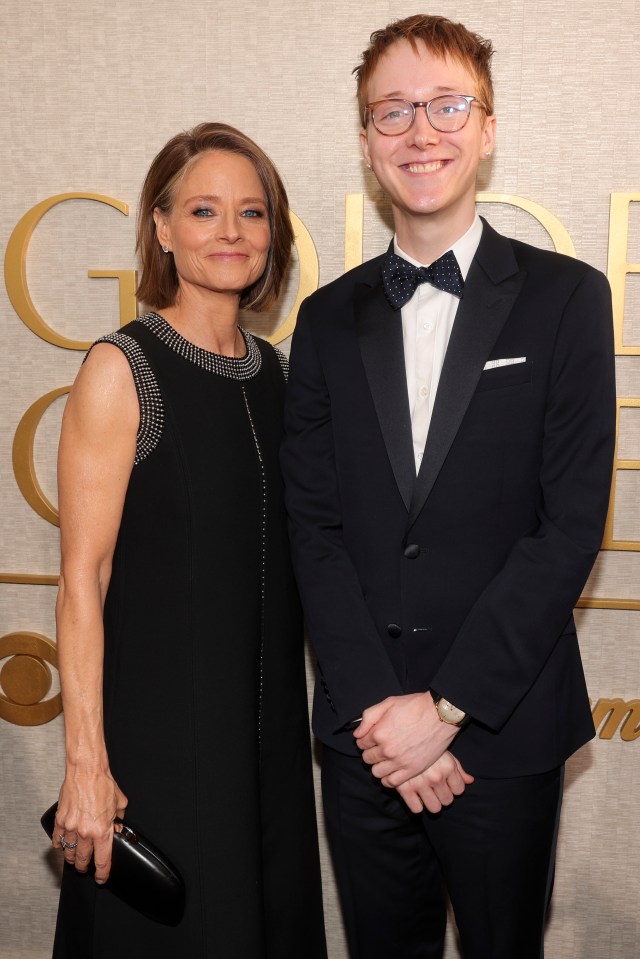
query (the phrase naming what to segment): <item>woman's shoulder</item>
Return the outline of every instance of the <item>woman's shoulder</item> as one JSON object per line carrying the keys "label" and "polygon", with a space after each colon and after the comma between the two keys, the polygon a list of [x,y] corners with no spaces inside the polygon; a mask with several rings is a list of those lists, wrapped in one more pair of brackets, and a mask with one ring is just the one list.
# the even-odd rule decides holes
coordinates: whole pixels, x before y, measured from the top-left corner
{"label": "woman's shoulder", "polygon": [[154,366],[149,361],[146,347],[151,342],[145,334],[145,324],[141,322],[142,317],[100,338],[93,344],[86,356],[83,366],[97,389],[114,388],[119,395],[126,395],[128,404],[135,405],[138,426],[135,462],[136,466],[155,449],[163,433],[165,416],[164,401]]}
{"label": "woman's shoulder", "polygon": [[138,415],[135,382],[130,365],[121,350],[114,349],[112,345],[101,340],[95,343],[85,357],[74,383],[65,410],[66,419],[75,423],[78,431],[107,428],[112,420],[120,423],[126,430],[131,423],[132,429],[136,424]]}

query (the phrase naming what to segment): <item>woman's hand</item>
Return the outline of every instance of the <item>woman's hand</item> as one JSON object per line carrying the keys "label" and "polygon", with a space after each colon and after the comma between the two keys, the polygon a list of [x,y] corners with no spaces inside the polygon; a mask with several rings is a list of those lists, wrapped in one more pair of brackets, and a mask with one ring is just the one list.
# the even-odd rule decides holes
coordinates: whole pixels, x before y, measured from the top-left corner
{"label": "woman's hand", "polygon": [[123,818],[128,799],[119,788],[109,772],[89,773],[69,770],[61,789],[52,840],[54,848],[63,848],[65,860],[74,865],[78,872],[86,873],[93,855],[95,867],[95,880],[99,885],[107,881],[110,871],[115,817]]}

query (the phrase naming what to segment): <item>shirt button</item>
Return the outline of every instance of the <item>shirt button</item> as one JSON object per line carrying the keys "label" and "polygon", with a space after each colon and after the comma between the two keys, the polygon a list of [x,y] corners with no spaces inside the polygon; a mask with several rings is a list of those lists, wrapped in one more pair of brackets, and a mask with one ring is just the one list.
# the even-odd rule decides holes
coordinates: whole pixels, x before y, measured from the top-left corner
{"label": "shirt button", "polygon": [[423,329],[428,332],[431,331],[432,327],[432,323],[430,322],[427,322],[423,323]]}
{"label": "shirt button", "polygon": [[419,390],[419,395],[424,398],[425,396],[426,398],[428,394],[428,390],[426,386],[422,386]]}

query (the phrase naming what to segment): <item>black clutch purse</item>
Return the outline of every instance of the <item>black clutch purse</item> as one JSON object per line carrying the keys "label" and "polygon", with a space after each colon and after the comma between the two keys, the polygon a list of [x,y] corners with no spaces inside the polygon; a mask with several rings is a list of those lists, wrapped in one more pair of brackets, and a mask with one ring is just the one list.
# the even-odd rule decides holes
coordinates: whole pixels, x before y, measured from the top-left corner
{"label": "black clutch purse", "polygon": [[[176,868],[145,838],[121,820],[115,822],[122,825],[122,832],[114,831],[111,872],[104,887],[132,907],[150,919],[168,925],[176,925],[183,915],[185,902],[185,889],[183,880]],[[41,823],[48,836],[52,839],[57,808],[56,802],[41,816]]]}

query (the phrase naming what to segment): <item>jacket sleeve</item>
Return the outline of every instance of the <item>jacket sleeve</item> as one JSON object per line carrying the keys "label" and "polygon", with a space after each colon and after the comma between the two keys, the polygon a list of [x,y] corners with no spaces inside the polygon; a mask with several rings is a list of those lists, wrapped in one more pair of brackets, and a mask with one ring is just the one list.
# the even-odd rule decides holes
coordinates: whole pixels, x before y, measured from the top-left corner
{"label": "jacket sleeve", "polygon": [[615,377],[610,286],[602,273],[589,269],[579,280],[567,300],[556,335],[546,406],[536,525],[516,542],[500,572],[492,579],[469,612],[451,648],[433,679],[433,688],[488,727],[499,731],[534,683],[565,629],[570,625],[571,615],[600,548],[610,491],[615,433]]}
{"label": "jacket sleeve", "polygon": [[360,583],[343,541],[340,500],[333,442],[331,398],[313,335],[309,304],[307,300],[301,307],[292,343],[285,415],[285,437],[281,455],[294,563],[311,641],[317,657],[321,680],[336,715],[335,730],[362,714],[363,710],[390,695],[402,694],[400,683],[366,606]]}

